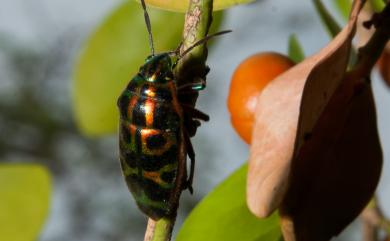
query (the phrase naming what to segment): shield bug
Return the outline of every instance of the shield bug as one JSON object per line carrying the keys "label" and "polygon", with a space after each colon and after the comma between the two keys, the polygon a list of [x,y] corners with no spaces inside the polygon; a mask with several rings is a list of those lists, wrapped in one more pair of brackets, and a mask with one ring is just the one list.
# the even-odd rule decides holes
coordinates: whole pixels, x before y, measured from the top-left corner
{"label": "shield bug", "polygon": [[[194,92],[204,89],[205,81],[178,86],[173,75],[173,71],[178,60],[188,53],[195,47],[206,42],[209,38],[231,31],[223,31],[210,35],[199,41],[180,54],[179,50],[181,45],[174,51],[159,54],[155,54],[150,22],[145,3],[141,0],[146,24],[149,35],[151,54],[140,68],[138,73],[133,77],[118,99],[118,106],[120,113],[119,142],[121,167],[128,187],[141,211],[154,220],[169,216],[175,211],[181,191],[188,188],[192,194],[192,182],[194,170],[195,154],[189,137],[194,135],[194,129],[199,126],[200,120],[209,121],[209,116],[192,107],[180,102],[178,96],[183,93]],[[189,176],[186,170],[186,158],[187,154],[191,161]]]}

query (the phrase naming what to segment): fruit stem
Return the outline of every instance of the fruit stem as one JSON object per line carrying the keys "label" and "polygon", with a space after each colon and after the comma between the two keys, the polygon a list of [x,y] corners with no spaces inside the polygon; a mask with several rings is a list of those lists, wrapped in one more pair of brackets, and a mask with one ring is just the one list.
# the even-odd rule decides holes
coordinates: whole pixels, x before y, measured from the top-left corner
{"label": "fruit stem", "polygon": [[374,14],[371,20],[364,23],[365,27],[369,28],[374,26],[376,29],[374,33],[370,39],[367,44],[359,49],[358,57],[358,61],[357,63],[351,72],[354,75],[358,77],[368,77],[370,74],[372,69],[375,65],[380,57],[387,43],[390,39],[390,3],[387,4],[383,11],[378,14]]}
{"label": "fruit stem", "polygon": [[[181,54],[188,48],[193,45],[197,41],[202,39],[207,36],[212,20],[213,0],[189,0],[189,7],[186,14],[185,19],[182,45],[180,51]],[[197,83],[201,80],[205,81],[208,70],[206,65],[207,53],[207,42],[198,46],[193,49],[180,60],[174,70],[175,79],[178,87],[179,86],[190,83]],[[155,221],[149,218],[144,240],[145,241],[171,241],[172,232],[176,217],[177,206],[172,216]],[[180,102],[194,106],[198,96],[198,92],[191,92],[184,96],[179,96]]]}

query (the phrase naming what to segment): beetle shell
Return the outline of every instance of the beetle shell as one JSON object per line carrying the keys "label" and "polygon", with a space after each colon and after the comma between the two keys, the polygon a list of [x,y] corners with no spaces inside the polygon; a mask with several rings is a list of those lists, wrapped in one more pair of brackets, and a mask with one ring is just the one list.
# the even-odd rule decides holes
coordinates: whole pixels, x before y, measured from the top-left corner
{"label": "beetle shell", "polygon": [[[140,72],[130,82],[117,101],[120,112],[120,132],[119,139],[121,167],[129,189],[140,209],[149,217],[156,220],[170,215],[177,203],[185,173],[185,160],[186,156],[183,133],[182,110],[177,99],[176,87],[170,69],[163,72],[157,60],[157,66],[153,66],[153,62],[148,62],[142,67]],[[165,78],[163,80],[157,78]]]}

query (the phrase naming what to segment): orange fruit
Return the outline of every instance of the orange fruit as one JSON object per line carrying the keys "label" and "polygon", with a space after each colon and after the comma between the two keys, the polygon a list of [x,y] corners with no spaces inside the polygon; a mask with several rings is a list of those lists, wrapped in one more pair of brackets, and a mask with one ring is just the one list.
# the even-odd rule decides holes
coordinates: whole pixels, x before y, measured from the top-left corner
{"label": "orange fruit", "polygon": [[227,103],[231,118],[231,122],[235,130],[244,141],[249,144],[251,143],[251,138],[254,121],[254,114],[256,106],[257,97],[264,87],[276,77],[287,70],[294,65],[294,62],[284,55],[272,52],[265,52],[253,55],[242,61],[236,69],[231,80]]}

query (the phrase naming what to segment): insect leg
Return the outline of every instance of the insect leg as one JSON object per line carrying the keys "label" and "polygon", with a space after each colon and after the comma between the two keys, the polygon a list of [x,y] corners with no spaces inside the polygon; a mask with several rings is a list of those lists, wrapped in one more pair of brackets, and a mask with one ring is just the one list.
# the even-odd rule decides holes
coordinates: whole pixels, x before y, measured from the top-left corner
{"label": "insect leg", "polygon": [[191,118],[187,115],[184,119],[184,126],[186,127],[186,131],[189,136],[190,137],[191,137],[195,136],[197,129],[201,124],[202,123],[198,120],[196,120]]}
{"label": "insect leg", "polygon": [[179,86],[177,89],[178,92],[195,91],[200,91],[204,89],[205,89],[206,85],[206,81],[204,79],[200,79],[200,81],[195,83],[189,83]]}
{"label": "insect leg", "polygon": [[187,104],[182,103],[181,105],[185,113],[187,113],[191,118],[198,119],[204,121],[209,121],[209,116],[201,111]]}
{"label": "insect leg", "polygon": [[195,162],[195,153],[189,136],[186,130],[184,130],[184,135],[187,153],[189,157],[191,162],[190,167],[190,173],[188,179],[187,179],[185,184],[185,188],[188,188],[191,194],[193,194],[193,189],[192,185],[194,176]]}

